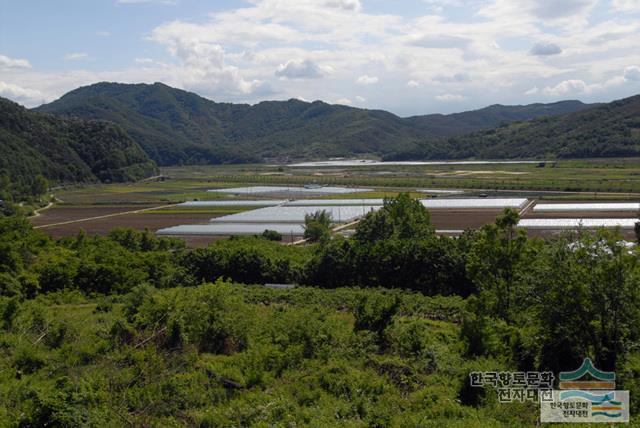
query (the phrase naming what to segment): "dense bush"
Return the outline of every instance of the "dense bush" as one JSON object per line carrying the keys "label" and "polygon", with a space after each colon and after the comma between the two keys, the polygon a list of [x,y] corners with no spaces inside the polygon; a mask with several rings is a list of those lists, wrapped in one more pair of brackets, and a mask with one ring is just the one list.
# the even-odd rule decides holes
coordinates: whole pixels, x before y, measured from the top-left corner
{"label": "dense bush", "polygon": [[[517,213],[508,210],[494,223],[456,238],[436,237],[422,206],[403,196],[386,204],[379,214],[369,214],[353,238],[331,238],[310,246],[286,246],[261,237],[228,239],[200,249],[186,249],[180,241],[156,237],[147,231],[115,230],[106,237],[78,236],[55,241],[36,231],[20,216],[0,219],[0,417],[27,426],[47,420],[62,425],[289,425],[464,426],[480,421],[493,426],[535,425],[537,410],[531,403],[499,404],[495,391],[470,387],[467,375],[474,370],[574,370],[587,355],[602,369],[619,373],[620,385],[637,395],[639,386],[640,263],[638,249],[623,245],[617,231],[561,235],[548,240],[530,239],[516,229]],[[234,284],[226,278],[247,284],[294,283],[318,286],[278,289]],[[632,412],[638,411],[639,401],[632,398]]]}

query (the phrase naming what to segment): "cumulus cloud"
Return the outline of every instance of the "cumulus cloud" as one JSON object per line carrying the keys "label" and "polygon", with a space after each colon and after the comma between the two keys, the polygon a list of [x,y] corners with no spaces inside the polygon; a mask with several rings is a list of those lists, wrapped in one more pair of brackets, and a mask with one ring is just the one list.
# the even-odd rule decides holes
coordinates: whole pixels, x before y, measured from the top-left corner
{"label": "cumulus cloud", "polygon": [[456,36],[436,34],[438,35],[429,34],[427,35],[422,35],[412,36],[409,40],[410,45],[434,49],[449,49],[464,48],[468,46],[470,42],[468,38]]}
{"label": "cumulus cloud", "polygon": [[88,56],[88,54],[83,52],[78,52],[74,53],[70,53],[65,55],[64,58],[67,60],[77,60],[86,59]]}
{"label": "cumulus cloud", "polygon": [[560,54],[562,50],[556,43],[550,43],[541,42],[534,44],[530,51],[531,54],[537,56],[548,56]]}
{"label": "cumulus cloud", "polygon": [[246,79],[237,67],[225,64],[225,51],[221,45],[201,40],[196,37],[192,37],[178,33],[161,34],[154,34],[154,40],[161,42],[166,45],[170,54],[181,60],[182,65],[178,71],[181,76],[182,84],[185,88],[197,91],[201,91],[203,95],[214,96],[234,94],[249,94],[262,90],[266,93],[270,92],[267,85],[258,79]]}
{"label": "cumulus cloud", "polygon": [[28,106],[33,106],[44,102],[44,96],[40,91],[26,88],[13,84],[7,83],[0,81],[0,96],[4,97]]}
{"label": "cumulus cloud", "polygon": [[480,11],[480,15],[498,19],[511,19],[514,23],[530,20],[543,20],[544,24],[555,25],[560,25],[564,23],[569,23],[573,24],[582,23],[588,16],[598,0],[564,0],[560,1],[554,0],[496,0],[487,3]]}
{"label": "cumulus cloud", "polygon": [[454,102],[461,101],[465,99],[464,96],[457,94],[442,94],[444,95],[439,95],[435,96],[435,99],[439,101],[448,102]]}
{"label": "cumulus cloud", "polygon": [[612,0],[612,7],[619,11],[627,12],[631,12],[640,11],[640,0]]}
{"label": "cumulus cloud", "polygon": [[290,60],[279,66],[275,73],[277,77],[289,79],[316,79],[321,78],[328,74],[328,70],[321,67],[313,61],[307,59],[305,60]]}
{"label": "cumulus cloud", "polygon": [[346,105],[351,105],[352,103],[352,101],[350,99],[346,98],[341,98],[336,100],[331,104]]}
{"label": "cumulus cloud", "polygon": [[630,66],[625,69],[624,74],[624,79],[627,81],[632,81],[636,82],[640,81],[640,67],[636,66]]}
{"label": "cumulus cloud", "polygon": [[0,68],[13,69],[27,69],[32,67],[28,60],[24,59],[13,59],[7,56],[0,54]]}
{"label": "cumulus cloud", "polygon": [[346,10],[359,12],[362,8],[360,0],[328,0],[323,3],[327,6],[341,9]]}
{"label": "cumulus cloud", "polygon": [[575,79],[569,79],[561,82],[554,86],[550,86],[543,89],[543,93],[548,96],[558,96],[577,95],[586,93],[590,91],[590,87],[583,80]]}
{"label": "cumulus cloud", "polygon": [[366,74],[360,76],[356,79],[356,83],[362,85],[370,85],[378,83],[379,79],[375,76],[370,76]]}
{"label": "cumulus cloud", "polygon": [[439,75],[434,77],[433,80],[437,82],[444,83],[458,83],[469,82],[471,79],[468,73],[456,73],[452,75]]}

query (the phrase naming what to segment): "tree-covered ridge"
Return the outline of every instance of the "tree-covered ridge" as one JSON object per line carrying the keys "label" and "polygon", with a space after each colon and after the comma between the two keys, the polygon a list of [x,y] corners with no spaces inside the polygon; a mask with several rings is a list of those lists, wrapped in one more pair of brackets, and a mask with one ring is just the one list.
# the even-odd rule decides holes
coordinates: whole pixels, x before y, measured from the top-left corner
{"label": "tree-covered ridge", "polygon": [[332,105],[318,101],[311,103],[295,100],[262,102],[256,105],[217,103],[203,98],[195,94],[162,85],[99,83],[71,91],[58,100],[38,108],[39,111],[95,119],[109,120],[121,126],[139,143],[149,156],[161,165],[244,162],[257,161],[272,157],[321,158],[332,156],[385,155],[414,148],[416,143],[425,139],[437,140],[443,137],[496,127],[502,123],[567,113],[589,107],[577,101],[569,101],[551,104],[534,104],[527,106],[492,106],[477,111],[448,115],[432,115],[401,118],[385,111],[360,109],[341,105]]}
{"label": "tree-covered ridge", "polygon": [[55,183],[75,182],[114,181],[126,181],[138,179],[151,175],[156,171],[155,165],[133,140],[117,125],[103,121],[92,121],[70,118],[63,118],[30,111],[8,100],[0,98],[0,173],[11,181],[15,190],[28,185],[36,176],[41,175]]}
{"label": "tree-covered ridge", "polygon": [[389,159],[412,159],[441,158],[445,153],[448,158],[467,158],[471,157],[500,159],[520,157],[575,158],[598,157],[623,157],[640,155],[640,96],[634,96],[606,104],[602,104],[589,109],[561,116],[536,119],[531,121],[514,123],[494,129],[448,139],[444,144],[436,144],[427,141],[406,152],[393,155]]}

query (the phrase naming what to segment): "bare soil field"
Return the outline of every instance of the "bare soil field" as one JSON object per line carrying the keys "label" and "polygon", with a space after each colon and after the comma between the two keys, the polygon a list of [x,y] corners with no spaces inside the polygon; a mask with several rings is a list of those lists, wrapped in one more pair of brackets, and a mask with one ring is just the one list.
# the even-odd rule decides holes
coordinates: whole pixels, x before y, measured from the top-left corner
{"label": "bare soil field", "polygon": [[[118,216],[89,220],[81,222],[57,225],[40,229],[55,238],[76,235],[80,230],[84,230],[88,235],[106,235],[111,229],[122,227],[144,230],[146,228],[154,232],[159,229],[184,224],[204,224],[208,223],[212,216],[211,214],[182,214],[174,216],[163,214],[127,214]],[[105,215],[105,212],[92,213],[98,215]]]}
{"label": "bare soil field", "polygon": [[63,222],[76,220],[131,211],[153,207],[153,205],[117,206],[66,206],[55,206],[41,212],[39,216],[31,218],[31,223],[35,226],[43,226]]}
{"label": "bare soil field", "polygon": [[474,210],[453,210],[433,209],[429,211],[432,223],[436,229],[443,230],[463,230],[469,228],[479,228],[486,224],[494,222],[496,218],[503,210],[484,209]]}

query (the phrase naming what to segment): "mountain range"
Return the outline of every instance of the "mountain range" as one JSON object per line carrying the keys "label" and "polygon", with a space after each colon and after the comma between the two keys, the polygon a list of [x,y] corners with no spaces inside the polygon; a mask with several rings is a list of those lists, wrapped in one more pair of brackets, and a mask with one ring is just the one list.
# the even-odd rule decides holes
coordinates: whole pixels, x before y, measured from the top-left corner
{"label": "mountain range", "polygon": [[528,121],[518,122],[479,132],[449,138],[444,141],[435,142],[427,140],[406,151],[400,151],[385,157],[384,160],[438,159],[445,157],[449,159],[479,158],[490,159],[527,158],[585,158],[608,157],[633,157],[640,156],[640,94],[628,98],[594,106],[577,112],[551,117],[540,118]]}
{"label": "mountain range", "polygon": [[103,181],[131,181],[155,174],[157,166],[257,162],[336,157],[375,156],[388,160],[486,158],[563,158],[640,156],[640,95],[604,104],[585,104],[579,101],[567,101],[519,106],[494,105],[478,110],[447,115],[435,114],[402,118],[388,112],[297,100],[262,102],[256,105],[220,103],[162,84],[124,84],[103,82],[73,90],[54,102],[30,110],[0,97],[0,175],[25,186],[36,176],[41,175],[56,183]]}
{"label": "mountain range", "polygon": [[385,111],[362,109],[316,101],[311,103],[293,99],[286,101],[267,101],[254,105],[217,103],[194,94],[162,84],[133,84],[99,83],[71,91],[56,101],[39,107],[38,111],[53,114],[111,121],[121,126],[158,165],[239,162],[259,162],[269,158],[291,159],[373,155],[384,156],[418,149],[422,141],[440,141],[444,138],[497,127],[505,123],[559,115],[582,110],[590,106],[577,101],[566,101],[549,104],[535,104],[523,106],[508,106],[496,105],[475,111],[446,115],[435,114],[402,118]]}

